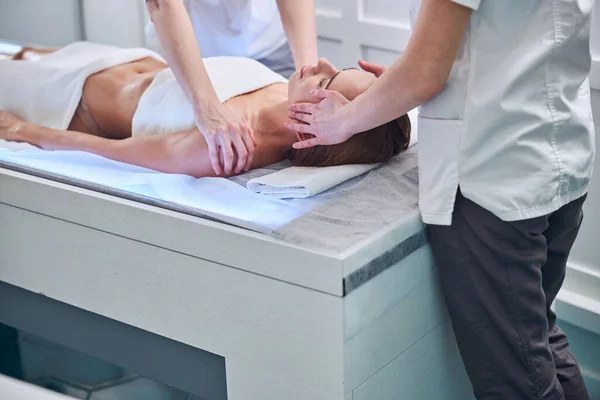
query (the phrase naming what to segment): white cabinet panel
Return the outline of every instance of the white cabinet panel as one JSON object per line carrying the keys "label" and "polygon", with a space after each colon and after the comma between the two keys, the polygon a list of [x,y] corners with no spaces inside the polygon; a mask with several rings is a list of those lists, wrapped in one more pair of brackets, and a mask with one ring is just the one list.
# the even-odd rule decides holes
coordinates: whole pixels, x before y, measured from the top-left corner
{"label": "white cabinet panel", "polygon": [[600,59],[600,0],[597,0],[595,6],[593,17],[591,37],[591,46],[593,55],[596,59]]}
{"label": "white cabinet panel", "polygon": [[326,58],[338,68],[346,68],[347,66],[345,63],[344,50],[343,43],[340,41],[335,39],[323,38],[320,37],[318,40],[318,46],[319,54]]}
{"label": "white cabinet panel", "polygon": [[[404,50],[410,33],[408,18],[409,12],[408,0],[346,0],[342,1],[322,0],[317,2],[317,16],[319,36],[328,40],[325,44],[319,46],[320,55],[328,58],[334,61],[338,67],[356,66],[358,58],[368,58],[375,62],[379,62],[383,64],[391,64],[399,53]],[[331,46],[330,41],[337,41],[335,46]]]}
{"label": "white cabinet panel", "polygon": [[342,11],[342,1],[349,1],[347,0],[315,0],[315,5],[318,13],[338,14],[341,15]]}
{"label": "white cabinet panel", "polygon": [[372,20],[395,24],[404,24],[409,23],[409,0],[362,0],[362,15],[365,20]]}
{"label": "white cabinet panel", "polygon": [[0,0],[0,39],[8,40],[26,44],[35,44],[45,46],[61,46],[82,39],[79,1],[73,0]]}
{"label": "white cabinet panel", "polygon": [[399,57],[401,53],[380,48],[371,46],[362,46],[362,57],[367,61],[375,63],[389,66]]}

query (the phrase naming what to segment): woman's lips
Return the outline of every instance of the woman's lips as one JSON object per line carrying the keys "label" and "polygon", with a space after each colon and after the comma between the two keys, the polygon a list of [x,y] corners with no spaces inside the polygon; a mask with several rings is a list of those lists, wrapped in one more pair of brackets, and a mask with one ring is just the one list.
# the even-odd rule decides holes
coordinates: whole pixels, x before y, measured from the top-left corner
{"label": "woman's lips", "polygon": [[300,73],[300,79],[302,79],[306,70],[310,68],[310,66],[305,66],[301,68]]}

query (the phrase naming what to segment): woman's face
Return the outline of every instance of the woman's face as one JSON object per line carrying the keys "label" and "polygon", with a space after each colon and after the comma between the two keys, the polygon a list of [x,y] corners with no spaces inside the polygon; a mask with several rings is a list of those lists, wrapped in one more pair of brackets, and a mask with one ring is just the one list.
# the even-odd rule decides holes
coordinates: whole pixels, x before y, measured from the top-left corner
{"label": "woman's face", "polygon": [[304,102],[311,103],[316,103],[320,101],[309,93],[316,89],[325,88],[338,91],[348,99],[352,100],[371,86],[376,79],[373,74],[355,69],[342,70],[338,70],[328,61],[324,58],[320,58],[316,65],[306,66],[295,72],[289,79],[288,94],[290,104],[300,103]]}

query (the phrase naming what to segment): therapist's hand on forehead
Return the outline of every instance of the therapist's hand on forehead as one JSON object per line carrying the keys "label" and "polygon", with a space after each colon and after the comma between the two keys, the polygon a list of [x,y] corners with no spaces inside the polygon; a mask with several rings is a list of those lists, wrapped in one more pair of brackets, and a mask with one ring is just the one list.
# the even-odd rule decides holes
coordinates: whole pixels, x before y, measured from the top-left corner
{"label": "therapist's hand on forehead", "polygon": [[[146,0],[149,12],[165,57],[177,80],[193,107],[197,126],[208,144],[212,167],[217,175],[239,173],[251,169],[256,143],[253,131],[244,117],[233,112],[219,101],[203,63],[194,27],[182,0]],[[304,0],[299,8],[297,0],[277,0],[277,4],[293,56],[296,67],[314,63],[317,57],[316,28],[314,0]]]}
{"label": "therapist's hand on forehead", "polygon": [[442,89],[448,78],[458,52],[459,47],[472,13],[471,9],[447,0],[423,0],[412,35],[404,53],[389,68],[362,61],[358,63],[364,70],[374,73],[379,79],[366,91],[349,102],[336,92],[325,89],[314,89],[313,96],[320,102],[295,104],[290,106],[290,117],[297,121],[287,123],[286,127],[301,133],[315,136],[294,144],[294,148],[299,149],[308,148],[319,145],[332,145],[344,142],[355,134],[367,131],[401,116],[435,96]]}

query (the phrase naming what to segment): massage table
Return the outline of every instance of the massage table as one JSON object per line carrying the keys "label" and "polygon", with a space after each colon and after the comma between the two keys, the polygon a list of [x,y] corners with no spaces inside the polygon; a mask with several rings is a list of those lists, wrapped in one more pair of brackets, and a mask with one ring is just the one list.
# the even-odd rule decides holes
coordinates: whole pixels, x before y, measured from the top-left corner
{"label": "massage table", "polygon": [[[444,306],[423,224],[417,209],[416,146],[391,163],[313,198],[294,201],[270,200],[248,195],[243,185],[254,176],[270,171],[254,171],[232,180],[171,177],[128,166],[112,171],[116,163],[75,152],[64,153],[70,164],[53,152],[32,153],[30,158],[0,152],[0,322],[88,354],[185,391],[206,400],[330,400],[467,399],[472,397]],[[82,179],[86,169],[103,177],[94,182]],[[230,193],[216,201],[210,197],[211,190]]]}
{"label": "massage table", "polygon": [[71,185],[6,168],[0,168],[0,227],[0,322],[46,338],[168,384],[208,400],[289,399],[337,400],[470,399],[470,389],[448,322],[425,234],[417,209],[341,251],[317,250],[266,234]]}

